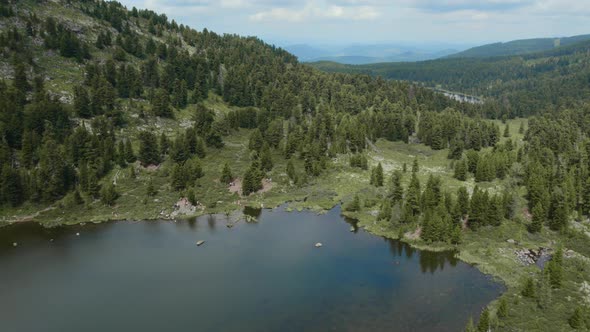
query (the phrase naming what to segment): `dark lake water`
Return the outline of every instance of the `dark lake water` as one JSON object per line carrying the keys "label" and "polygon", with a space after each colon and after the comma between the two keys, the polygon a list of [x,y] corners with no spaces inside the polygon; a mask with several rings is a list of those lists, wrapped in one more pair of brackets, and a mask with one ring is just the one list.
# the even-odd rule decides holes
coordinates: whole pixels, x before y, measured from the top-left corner
{"label": "dark lake water", "polygon": [[[0,331],[5,332],[42,331],[301,331],[459,331],[470,316],[478,316],[484,305],[499,295],[504,288],[474,268],[455,259],[453,253],[434,253],[414,250],[400,242],[387,240],[362,231],[350,232],[350,226],[335,209],[324,215],[307,212],[285,212],[277,210],[263,210],[257,223],[239,222],[234,228],[226,228],[226,216],[209,216],[187,221],[123,222],[44,229],[33,224],[19,224],[0,229]],[[322,248],[314,248],[316,242],[324,243]],[[198,240],[207,241],[201,246],[195,245]]]}

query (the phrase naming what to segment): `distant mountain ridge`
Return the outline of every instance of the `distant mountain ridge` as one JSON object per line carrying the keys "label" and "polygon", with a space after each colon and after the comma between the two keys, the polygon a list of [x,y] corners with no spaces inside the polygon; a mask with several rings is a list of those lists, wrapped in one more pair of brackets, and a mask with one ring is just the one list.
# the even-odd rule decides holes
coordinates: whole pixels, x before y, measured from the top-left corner
{"label": "distant mountain ridge", "polygon": [[467,48],[465,45],[444,45],[446,44],[422,46],[398,44],[359,44],[335,46],[315,46],[307,44],[286,45],[284,49],[296,56],[302,62],[308,62],[329,61],[344,64],[360,65],[361,64],[370,64],[384,62],[411,62],[435,59],[450,55]]}
{"label": "distant mountain ridge", "polygon": [[590,34],[558,38],[541,38],[514,40],[507,42],[500,42],[483,45],[471,48],[464,51],[449,55],[445,58],[464,58],[483,57],[506,56],[520,55],[539,52],[546,51],[564,46],[571,45],[583,41],[590,40]]}

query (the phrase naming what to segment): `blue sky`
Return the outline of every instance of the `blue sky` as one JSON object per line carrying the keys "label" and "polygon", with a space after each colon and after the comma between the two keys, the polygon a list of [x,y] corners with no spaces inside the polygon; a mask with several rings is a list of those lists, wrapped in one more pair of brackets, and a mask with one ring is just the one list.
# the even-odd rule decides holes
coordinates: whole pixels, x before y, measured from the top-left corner
{"label": "blue sky", "polygon": [[118,0],[129,7],[147,8],[166,14],[170,18],[200,30],[205,27],[212,31],[258,36],[265,40],[282,46],[297,43],[330,43],[339,44],[362,43],[412,42],[423,43],[435,42],[450,43],[479,43],[537,37],[567,36],[590,33],[590,0],[299,0]]}

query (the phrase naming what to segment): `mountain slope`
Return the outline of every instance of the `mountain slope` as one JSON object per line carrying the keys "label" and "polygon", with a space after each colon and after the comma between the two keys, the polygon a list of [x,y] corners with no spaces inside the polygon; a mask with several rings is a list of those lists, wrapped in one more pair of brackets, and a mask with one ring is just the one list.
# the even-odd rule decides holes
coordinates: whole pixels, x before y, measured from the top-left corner
{"label": "mountain slope", "polygon": [[[366,137],[405,141],[413,132],[416,113],[419,108],[439,110],[454,106],[460,110],[475,112],[467,106],[452,102],[442,96],[406,83],[388,82],[363,76],[325,74],[298,63],[294,56],[281,49],[266,44],[257,38],[192,30],[150,10],[128,9],[116,2],[90,1],[35,1],[31,0],[2,5],[0,23],[4,28],[0,33],[0,73],[3,79],[0,83],[0,164],[5,166],[0,175],[7,182],[0,197],[0,204],[49,204],[74,197],[76,202],[84,201],[95,207],[101,206],[100,198],[110,207],[117,199],[107,179],[134,165],[161,165],[161,191],[170,199],[189,189],[207,204],[219,201],[231,202],[232,195],[221,181],[212,182],[219,174],[202,171],[234,160],[224,159],[203,163],[205,156],[223,154],[226,138],[243,130],[257,130],[260,139],[250,146],[253,154],[243,157],[247,162],[231,172],[250,178],[241,192],[246,195],[259,190],[265,175],[276,174],[274,184],[288,187],[293,178],[287,178],[269,162],[269,155],[302,156],[295,172],[306,162],[304,179],[321,175],[328,165],[329,156],[350,151],[359,152],[366,148]],[[203,176],[208,177],[207,186],[193,186]],[[367,126],[366,121],[388,123],[379,127]],[[376,114],[370,111],[376,107],[384,110]],[[145,175],[140,187],[148,186]],[[355,128],[352,133],[344,128]]]}
{"label": "mountain slope", "polygon": [[590,35],[580,35],[576,36],[559,38],[542,38],[518,40],[502,43],[501,42],[474,47],[464,51],[446,56],[450,58],[489,57],[500,56],[507,56],[520,55],[545,51],[560,47],[569,45],[588,40],[590,40]]}
{"label": "mountain slope", "polygon": [[489,105],[496,104],[488,110],[490,116],[525,116],[564,107],[569,107],[579,102],[590,101],[590,87],[587,83],[590,76],[590,41],[584,41],[541,52],[518,56],[486,58],[451,58],[412,63],[385,63],[357,66],[350,66],[326,62],[312,63],[315,68],[329,72],[342,72],[373,75],[389,79],[419,82],[431,87],[440,87],[450,90],[488,98]]}

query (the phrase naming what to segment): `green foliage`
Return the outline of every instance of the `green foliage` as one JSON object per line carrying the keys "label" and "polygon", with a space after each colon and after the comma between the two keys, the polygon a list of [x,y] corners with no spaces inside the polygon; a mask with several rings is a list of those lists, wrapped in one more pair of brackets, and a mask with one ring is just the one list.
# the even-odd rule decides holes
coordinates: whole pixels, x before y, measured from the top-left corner
{"label": "green foliage", "polygon": [[361,205],[360,198],[358,195],[355,195],[352,201],[351,201],[346,204],[345,203],[344,210],[347,211],[352,212],[356,212],[360,210],[361,209]]}
{"label": "green foliage", "polygon": [[467,177],[467,163],[463,158],[455,163],[454,173],[454,177],[458,180],[462,181],[466,181]]}
{"label": "green foliage", "polygon": [[262,182],[263,174],[260,169],[260,163],[258,160],[254,160],[251,164],[249,168],[244,175],[242,183],[242,195],[246,196],[259,190],[262,189]]}
{"label": "green foliage", "polygon": [[383,181],[384,177],[383,170],[381,163],[378,163],[378,165],[372,169],[371,173],[370,184],[375,185],[373,186],[379,187],[383,186]]}
{"label": "green foliage", "polygon": [[504,318],[508,316],[508,302],[505,297],[502,297],[499,301],[499,303],[497,311],[497,316],[500,318]]}
{"label": "green foliage", "polygon": [[577,307],[576,307],[572,315],[569,317],[568,322],[570,326],[574,329],[579,329],[583,328],[585,324],[584,321],[584,312],[583,307],[579,306]]}
{"label": "green foliage", "polygon": [[477,327],[477,331],[482,332],[488,332],[490,328],[490,314],[488,308],[485,308],[480,316],[480,318]]}
{"label": "green foliage", "polygon": [[547,272],[549,276],[549,280],[552,288],[559,288],[562,286],[563,278],[563,252],[562,248],[559,248],[552,257],[551,261],[548,262],[546,266]]}
{"label": "green foliage", "polygon": [[110,205],[109,206],[113,205],[119,196],[118,192],[116,191],[115,186],[112,182],[108,181],[106,185],[102,186],[100,193],[101,202],[106,205]]}
{"label": "green foliage", "polygon": [[535,297],[536,293],[535,284],[534,279],[530,277],[527,277],[524,282],[524,284],[521,291],[522,296],[526,297],[531,298]]}
{"label": "green foliage", "polygon": [[537,203],[533,208],[531,212],[532,212],[532,221],[528,228],[530,233],[535,233],[540,232],[545,222],[546,217],[546,213],[541,203]]}
{"label": "green foliage", "polygon": [[350,157],[350,166],[353,167],[362,168],[360,169],[367,170],[368,168],[368,162],[367,157],[363,154],[355,154]]}
{"label": "green foliage", "polygon": [[227,161],[224,165],[220,179],[220,182],[224,184],[228,184],[233,181],[233,175],[231,171],[231,169],[228,162]]}
{"label": "green foliage", "polygon": [[377,219],[379,220],[390,221],[392,218],[392,210],[391,203],[389,200],[385,199],[381,204],[380,210]]}
{"label": "green foliage", "polygon": [[[157,165],[161,162],[156,135],[149,131],[141,131],[139,134],[140,145],[140,149],[138,158],[144,166],[151,165]],[[127,156],[130,157],[130,155]]]}

